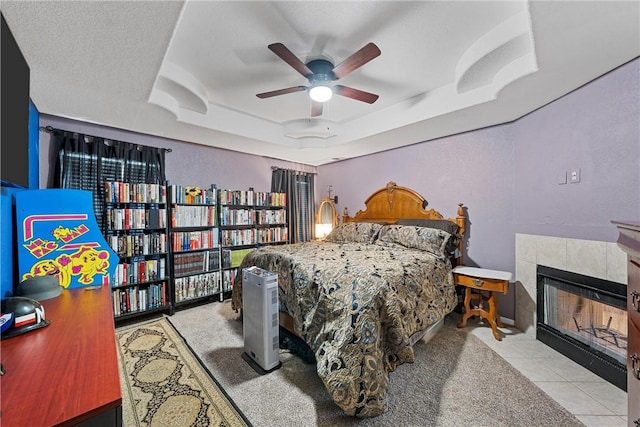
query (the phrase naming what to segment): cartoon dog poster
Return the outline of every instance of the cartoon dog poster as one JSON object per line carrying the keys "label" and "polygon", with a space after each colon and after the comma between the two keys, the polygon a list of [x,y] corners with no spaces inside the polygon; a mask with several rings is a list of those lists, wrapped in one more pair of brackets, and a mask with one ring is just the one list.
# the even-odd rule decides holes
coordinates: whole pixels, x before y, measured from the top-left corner
{"label": "cartoon dog poster", "polygon": [[73,288],[109,284],[115,272],[119,259],[104,238],[97,224],[93,209],[92,193],[88,191],[67,189],[24,190],[15,195],[16,207],[17,246],[19,278],[20,281],[36,276],[49,275],[57,277],[61,286],[65,288]]}

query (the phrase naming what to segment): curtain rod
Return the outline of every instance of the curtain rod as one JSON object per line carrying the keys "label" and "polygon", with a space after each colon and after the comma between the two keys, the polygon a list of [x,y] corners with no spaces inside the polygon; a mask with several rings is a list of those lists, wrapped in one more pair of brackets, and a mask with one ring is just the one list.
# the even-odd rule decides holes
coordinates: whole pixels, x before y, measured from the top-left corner
{"label": "curtain rod", "polygon": [[311,172],[292,170],[294,169],[283,168],[276,166],[271,166],[271,169],[274,170],[284,170],[299,173],[303,173],[313,175],[317,175],[317,172]]}
{"label": "curtain rod", "polygon": [[[52,133],[56,131],[63,132],[70,132],[76,134],[78,134],[82,132],[70,131],[54,128],[51,126],[46,126],[44,127],[39,127],[39,131],[44,131]],[[169,153],[172,152],[172,148],[154,147],[144,146],[144,145],[136,143],[129,143],[131,144],[152,148],[158,148],[165,151]],[[126,141],[122,141],[114,140],[110,138],[98,137],[106,140],[118,142],[124,142]],[[96,136],[90,135],[87,136],[95,137]]]}

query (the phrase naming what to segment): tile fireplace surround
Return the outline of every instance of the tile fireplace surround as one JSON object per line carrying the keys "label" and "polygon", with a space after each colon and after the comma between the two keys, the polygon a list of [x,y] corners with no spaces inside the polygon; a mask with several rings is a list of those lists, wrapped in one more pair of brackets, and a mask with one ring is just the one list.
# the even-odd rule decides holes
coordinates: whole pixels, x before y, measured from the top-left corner
{"label": "tile fireplace surround", "polygon": [[536,294],[537,266],[541,265],[624,284],[627,285],[627,254],[617,247],[617,243],[524,234],[516,234],[515,243],[516,269],[515,302],[515,326],[533,340],[536,340]]}

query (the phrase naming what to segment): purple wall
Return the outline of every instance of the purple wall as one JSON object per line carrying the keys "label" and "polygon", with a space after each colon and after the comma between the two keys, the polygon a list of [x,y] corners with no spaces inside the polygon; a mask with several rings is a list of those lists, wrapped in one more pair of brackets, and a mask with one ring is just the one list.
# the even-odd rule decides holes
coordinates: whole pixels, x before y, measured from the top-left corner
{"label": "purple wall", "polygon": [[[494,256],[493,252],[503,254],[512,249],[513,181],[510,165],[513,157],[513,147],[510,126],[500,126],[436,140],[386,152],[319,167],[317,188],[323,191],[329,183],[339,197],[339,213],[347,206],[351,216],[364,207],[364,200],[374,191],[385,186],[390,181],[415,190],[428,200],[430,208],[438,210],[446,217],[456,217],[458,202],[466,205],[470,226],[466,235],[468,256],[465,264],[510,270],[514,262],[513,257]],[[486,247],[486,241],[492,242],[490,251]]]}
{"label": "purple wall", "polygon": [[[564,97],[530,114],[514,124],[515,155],[513,164],[514,174],[514,228],[517,233],[535,234],[614,242],[619,234],[610,220],[640,220],[640,60],[636,59]],[[581,172],[581,182],[558,185],[566,171],[579,168]]]}
{"label": "purple wall", "polygon": [[[315,167],[237,152],[137,133],[43,114],[40,121],[40,127],[50,126],[54,128],[76,132],[149,146],[168,148],[173,151],[166,154],[166,178],[173,184],[192,186],[208,187],[212,184],[216,184],[218,188],[237,190],[245,190],[252,186],[256,191],[271,191],[271,166],[311,172],[315,171]],[[51,186],[53,169],[49,165],[54,165],[53,140],[51,133],[40,131],[40,138],[40,189]]]}
{"label": "purple wall", "polygon": [[[640,219],[640,95],[640,61],[636,59],[562,98],[512,123],[422,143],[411,146],[319,167],[317,186],[320,195],[325,193],[327,184],[333,185],[334,194],[339,195],[339,212],[347,206],[351,215],[364,208],[363,202],[367,196],[390,181],[416,190],[429,201],[429,206],[438,210],[445,216],[455,216],[457,202],[463,202],[468,208],[469,225],[466,264],[515,272],[515,232],[615,242],[617,238],[617,230],[609,221],[616,219]],[[500,299],[501,315],[514,318],[514,293],[512,289],[507,296]],[[581,183],[558,185],[559,177],[573,168],[581,168]]]}

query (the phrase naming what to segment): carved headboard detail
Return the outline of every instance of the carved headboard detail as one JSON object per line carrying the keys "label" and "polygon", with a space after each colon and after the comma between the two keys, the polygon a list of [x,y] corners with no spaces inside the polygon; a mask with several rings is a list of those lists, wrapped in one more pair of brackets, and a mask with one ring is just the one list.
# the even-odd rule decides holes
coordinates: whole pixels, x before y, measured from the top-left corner
{"label": "carved headboard detail", "polygon": [[[454,222],[458,225],[460,235],[463,236],[466,229],[466,217],[463,204],[459,202],[455,218],[446,218],[439,212],[434,209],[425,210],[428,203],[419,193],[406,187],[399,186],[394,182],[388,182],[386,186],[372,193],[365,202],[366,208],[357,212],[353,217],[349,216],[346,207],[343,212],[343,222],[378,222],[392,224],[396,223],[399,219],[442,219]],[[461,237],[458,247],[461,255],[463,247],[463,240]]]}

